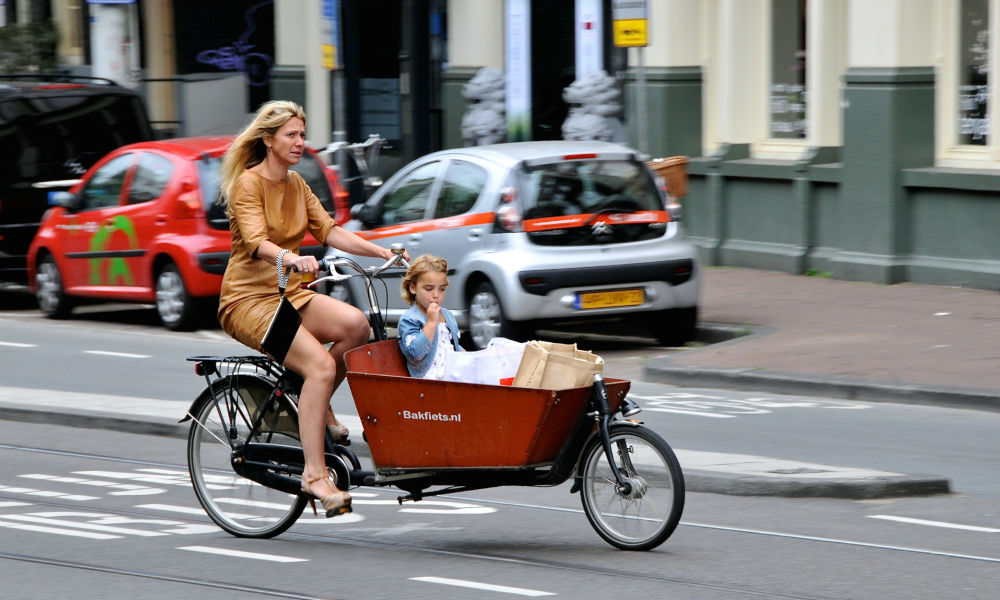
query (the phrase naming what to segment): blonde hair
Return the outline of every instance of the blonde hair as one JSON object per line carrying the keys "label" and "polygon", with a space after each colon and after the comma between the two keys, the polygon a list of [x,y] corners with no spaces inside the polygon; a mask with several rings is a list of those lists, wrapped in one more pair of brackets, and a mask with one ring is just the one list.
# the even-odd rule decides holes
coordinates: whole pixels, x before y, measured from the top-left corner
{"label": "blonde hair", "polygon": [[438,272],[443,273],[447,276],[448,268],[448,264],[446,259],[428,254],[424,254],[412,261],[401,283],[402,290],[401,291],[402,298],[411,305],[415,304],[416,296],[410,290],[410,285],[416,285],[416,282],[422,274],[430,272]]}
{"label": "blonde hair", "polygon": [[291,101],[275,100],[261,105],[250,123],[239,133],[223,157],[221,168],[220,204],[226,206],[227,199],[233,190],[237,180],[244,170],[262,162],[266,155],[265,140],[269,140],[280,128],[292,118],[296,117],[306,122],[305,112],[302,107]]}

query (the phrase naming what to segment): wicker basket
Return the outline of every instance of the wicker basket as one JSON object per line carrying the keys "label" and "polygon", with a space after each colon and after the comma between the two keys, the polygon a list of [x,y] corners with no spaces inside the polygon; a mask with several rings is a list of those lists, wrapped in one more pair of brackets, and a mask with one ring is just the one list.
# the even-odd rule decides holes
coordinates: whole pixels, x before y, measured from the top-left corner
{"label": "wicker basket", "polygon": [[659,158],[652,160],[647,163],[652,170],[666,181],[668,194],[673,198],[680,198],[687,195],[687,175],[686,166],[688,161],[686,156],[671,156],[673,157]]}

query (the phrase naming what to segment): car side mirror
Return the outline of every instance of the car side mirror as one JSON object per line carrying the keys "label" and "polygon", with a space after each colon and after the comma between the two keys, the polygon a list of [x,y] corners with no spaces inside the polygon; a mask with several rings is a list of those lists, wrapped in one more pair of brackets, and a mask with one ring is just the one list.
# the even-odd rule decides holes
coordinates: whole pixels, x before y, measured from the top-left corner
{"label": "car side mirror", "polygon": [[352,218],[358,220],[366,227],[370,228],[376,225],[378,221],[378,210],[376,206],[367,203],[352,205],[350,212]]}
{"label": "car side mirror", "polygon": [[60,206],[70,210],[77,208],[79,201],[78,196],[66,191],[52,191],[48,193],[48,202],[50,206]]}

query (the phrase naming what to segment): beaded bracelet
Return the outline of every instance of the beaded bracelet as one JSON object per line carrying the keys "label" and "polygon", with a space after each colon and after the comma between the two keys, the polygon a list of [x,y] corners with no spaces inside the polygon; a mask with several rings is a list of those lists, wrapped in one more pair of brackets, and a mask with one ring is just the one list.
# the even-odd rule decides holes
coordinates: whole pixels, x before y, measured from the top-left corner
{"label": "beaded bracelet", "polygon": [[283,269],[283,256],[292,251],[288,249],[281,249],[276,258],[276,266],[279,290],[283,291],[286,287],[290,272],[290,269]]}

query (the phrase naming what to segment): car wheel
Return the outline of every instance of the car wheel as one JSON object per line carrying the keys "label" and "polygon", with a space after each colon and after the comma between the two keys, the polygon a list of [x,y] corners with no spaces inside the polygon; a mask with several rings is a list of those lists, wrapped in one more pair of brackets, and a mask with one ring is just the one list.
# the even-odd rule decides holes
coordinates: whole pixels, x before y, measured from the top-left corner
{"label": "car wheel", "polygon": [[492,284],[488,282],[483,282],[476,287],[468,303],[468,313],[469,328],[467,345],[473,350],[485,349],[490,340],[496,337],[502,337],[522,342],[527,333],[526,325],[508,320],[505,316],[501,301]]}
{"label": "car wheel", "polygon": [[178,269],[173,263],[168,263],[162,267],[156,276],[155,285],[156,306],[159,317],[164,326],[171,330],[184,330],[190,328],[194,319],[195,309],[195,302],[188,294],[182,278]]}
{"label": "car wheel", "polygon": [[681,346],[695,338],[696,331],[698,310],[696,306],[684,308],[671,309],[657,312],[653,317],[651,330],[658,343],[665,346]]}
{"label": "car wheel", "polygon": [[52,256],[46,254],[39,262],[37,266],[36,283],[36,297],[39,307],[45,316],[51,318],[63,318],[70,314],[72,307],[72,302],[69,296],[64,291],[60,272]]}

